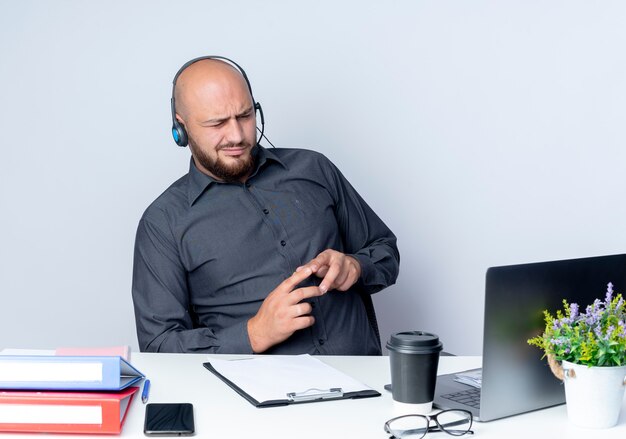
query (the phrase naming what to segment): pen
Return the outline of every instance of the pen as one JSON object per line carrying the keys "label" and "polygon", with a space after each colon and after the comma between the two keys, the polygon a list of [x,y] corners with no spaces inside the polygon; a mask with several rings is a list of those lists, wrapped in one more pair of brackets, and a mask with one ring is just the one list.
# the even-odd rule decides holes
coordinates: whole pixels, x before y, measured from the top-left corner
{"label": "pen", "polygon": [[148,401],[150,388],[150,380],[148,379],[146,379],[143,387],[141,399],[144,404]]}

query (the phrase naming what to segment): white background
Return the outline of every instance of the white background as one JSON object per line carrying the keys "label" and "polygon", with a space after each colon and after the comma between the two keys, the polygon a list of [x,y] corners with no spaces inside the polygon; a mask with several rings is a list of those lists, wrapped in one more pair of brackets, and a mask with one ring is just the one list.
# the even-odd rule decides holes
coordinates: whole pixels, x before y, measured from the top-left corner
{"label": "white background", "polygon": [[171,141],[169,103],[172,76],[186,60],[209,53],[230,56],[245,68],[265,113],[267,134],[275,145],[316,149],[332,159],[399,238],[401,270],[397,284],[374,297],[384,339],[397,330],[420,329],[439,333],[447,350],[460,354],[480,354],[482,342],[484,275],[488,266],[624,252],[626,248],[624,190],[626,186],[626,1],[602,1],[372,0],[299,2],[281,1],[0,1],[0,237],[0,347],[51,348],[63,345],[137,345],[130,291],[134,236],[138,220],[148,204],[188,168],[189,152]]}

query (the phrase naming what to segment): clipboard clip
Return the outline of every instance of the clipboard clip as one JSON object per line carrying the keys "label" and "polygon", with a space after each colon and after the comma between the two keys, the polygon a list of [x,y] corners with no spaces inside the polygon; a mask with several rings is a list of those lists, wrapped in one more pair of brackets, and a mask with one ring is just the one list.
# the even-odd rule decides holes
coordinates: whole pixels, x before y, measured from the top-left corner
{"label": "clipboard clip", "polygon": [[288,399],[293,402],[301,402],[317,400],[323,400],[339,398],[343,398],[343,393],[342,388],[332,388],[324,390],[324,389],[311,388],[306,390],[302,392],[291,392],[286,394]]}

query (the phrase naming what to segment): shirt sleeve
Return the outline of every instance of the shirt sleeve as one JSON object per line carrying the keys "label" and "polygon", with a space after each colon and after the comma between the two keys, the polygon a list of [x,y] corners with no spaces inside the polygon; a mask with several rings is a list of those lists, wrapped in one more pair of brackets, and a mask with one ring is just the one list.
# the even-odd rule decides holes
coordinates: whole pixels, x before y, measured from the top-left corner
{"label": "shirt sleeve", "polygon": [[326,175],[330,180],[335,192],[333,195],[336,199],[336,214],[344,246],[345,253],[354,257],[358,260],[361,266],[361,275],[358,283],[362,290],[370,294],[375,293],[395,283],[399,272],[399,265],[400,257],[397,245],[397,238],[386,225],[369,206],[341,173],[329,160]]}
{"label": "shirt sleeve", "polygon": [[157,352],[177,352],[243,353],[248,355],[253,353],[249,340],[246,321],[215,331],[208,328],[194,327],[187,285],[187,273],[182,263],[172,234],[164,217],[150,220],[145,217],[139,223],[135,243],[132,292],[140,351]]}

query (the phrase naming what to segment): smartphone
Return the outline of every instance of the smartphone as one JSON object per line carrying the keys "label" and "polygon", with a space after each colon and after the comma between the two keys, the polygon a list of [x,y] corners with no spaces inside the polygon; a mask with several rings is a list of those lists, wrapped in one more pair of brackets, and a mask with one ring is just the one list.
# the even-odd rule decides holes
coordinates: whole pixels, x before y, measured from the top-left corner
{"label": "smartphone", "polygon": [[193,409],[193,405],[189,403],[150,403],[146,405],[144,429],[144,434],[152,436],[182,436],[193,435],[195,431]]}

